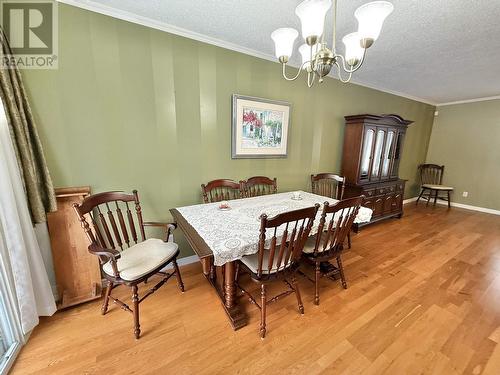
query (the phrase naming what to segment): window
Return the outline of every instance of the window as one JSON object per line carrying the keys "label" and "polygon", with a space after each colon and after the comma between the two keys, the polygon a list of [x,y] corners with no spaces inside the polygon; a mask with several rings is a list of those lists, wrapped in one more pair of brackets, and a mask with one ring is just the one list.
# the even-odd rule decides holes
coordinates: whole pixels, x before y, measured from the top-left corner
{"label": "window", "polygon": [[23,335],[19,327],[19,322],[16,321],[15,308],[15,304],[12,291],[9,287],[12,285],[8,278],[5,266],[4,258],[6,255],[6,248],[2,232],[1,222],[0,224],[0,374],[6,374],[12,365],[20,349],[23,339]]}

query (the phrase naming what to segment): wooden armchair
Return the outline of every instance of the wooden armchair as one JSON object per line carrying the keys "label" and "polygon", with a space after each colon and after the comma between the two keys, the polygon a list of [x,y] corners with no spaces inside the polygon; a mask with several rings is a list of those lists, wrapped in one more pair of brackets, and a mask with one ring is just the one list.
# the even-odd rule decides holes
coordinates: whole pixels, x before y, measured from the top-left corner
{"label": "wooden armchair", "polygon": [[[443,185],[442,184],[443,177],[444,171],[444,165],[440,166],[435,164],[422,164],[417,168],[419,168],[421,181],[421,191],[417,200],[416,205],[422,197],[427,199],[427,206],[434,195],[434,205],[436,204],[437,198],[448,202],[448,206],[450,209],[450,194],[455,188]],[[447,197],[438,196],[441,191],[447,193]],[[427,195],[423,194],[427,193]]]}
{"label": "wooden armchair", "polygon": [[[171,241],[171,231],[176,228],[176,224],[143,221],[141,208],[137,191],[133,190],[133,195],[122,192],[106,192],[89,196],[84,199],[82,203],[73,205],[83,229],[90,243],[88,248],[89,252],[99,257],[102,273],[108,282],[101,311],[103,315],[108,311],[109,298],[124,310],[133,314],[134,328],[134,334],[136,339],[140,337],[139,304],[163,285],[169,278],[175,274],[179,288],[184,293],[184,287],[176,260],[179,253],[178,245]],[[111,291],[119,285],[125,285],[132,288],[132,309],[125,303],[111,296]],[[138,285],[159,273],[163,278],[139,299]],[[163,240],[154,238],[146,239],[145,227],[159,227],[165,229],[165,236]],[[169,263],[173,264],[174,271],[170,273],[162,271]],[[132,210],[136,212],[134,216]]]}
{"label": "wooden armchair", "polygon": [[220,202],[221,201],[234,199],[241,198],[244,196],[243,188],[242,184],[232,180],[228,179],[217,179],[201,185],[204,203]]}
{"label": "wooden armchair", "polygon": [[277,178],[271,179],[264,176],[255,176],[250,178],[245,181],[240,181],[240,184],[243,186],[245,197],[252,197],[278,193],[277,192]]}
{"label": "wooden armchair", "polygon": [[[306,260],[315,264],[315,296],[314,303],[319,306],[319,281],[322,274],[329,276],[333,273],[340,273],[343,288],[347,288],[341,257],[345,238],[350,231],[363,200],[363,196],[343,200],[331,205],[325,201],[323,208],[317,234],[306,242],[303,252]],[[332,259],[336,259],[338,268],[332,267],[323,273],[320,266],[321,262],[328,262]]]}
{"label": "wooden armchair", "polygon": [[[330,173],[319,173],[321,174],[311,175],[311,183],[312,193],[323,196],[338,200],[342,200],[344,196],[344,193],[346,181],[345,177]],[[351,249],[351,236],[350,231],[347,235],[348,248]]]}
{"label": "wooden armchair", "polygon": [[[266,314],[267,304],[275,301],[288,294],[295,293],[297,300],[299,312],[303,315],[304,311],[299,289],[295,276],[302,250],[311,230],[316,215],[319,208],[319,203],[312,207],[306,208],[279,214],[270,219],[264,213],[261,218],[260,236],[258,246],[258,253],[243,257],[238,263],[237,278],[238,286],[261,311],[260,336],[264,339],[266,332]],[[253,296],[238,283],[238,275],[241,271],[248,273],[253,281],[260,284],[261,294],[261,301],[260,305]],[[266,284],[280,279],[290,288],[286,291],[269,299],[267,297]],[[271,238],[266,239],[266,231],[272,233]]]}

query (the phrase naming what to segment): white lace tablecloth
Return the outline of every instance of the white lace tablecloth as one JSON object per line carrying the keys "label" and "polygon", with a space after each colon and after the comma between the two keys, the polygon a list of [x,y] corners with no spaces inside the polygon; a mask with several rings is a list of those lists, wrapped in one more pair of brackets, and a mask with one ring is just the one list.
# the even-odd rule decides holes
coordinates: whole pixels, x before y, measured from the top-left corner
{"label": "white lace tablecloth", "polygon": [[[313,206],[316,202],[322,205],[326,201],[333,203],[338,201],[329,198],[301,191],[302,200],[293,200],[291,192],[282,193],[228,201],[230,206],[230,210],[222,210],[218,208],[220,203],[201,204],[176,208],[197,232],[211,249],[214,256],[214,265],[220,266],[228,262],[237,260],[246,255],[255,254],[258,250],[258,243],[260,231],[260,216],[264,213],[271,217],[284,212]],[[361,206],[354,223],[362,223],[370,221],[372,214],[372,210]],[[319,210],[310,235],[316,234],[319,223],[320,212]]]}

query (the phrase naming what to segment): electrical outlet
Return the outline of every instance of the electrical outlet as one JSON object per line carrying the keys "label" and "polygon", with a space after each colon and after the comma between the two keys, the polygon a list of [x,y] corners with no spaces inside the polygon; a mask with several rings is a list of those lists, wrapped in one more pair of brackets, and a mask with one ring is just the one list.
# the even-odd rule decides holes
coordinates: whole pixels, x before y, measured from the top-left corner
{"label": "electrical outlet", "polygon": [[466,191],[465,190],[462,194],[463,197],[467,198],[468,196],[468,192]]}

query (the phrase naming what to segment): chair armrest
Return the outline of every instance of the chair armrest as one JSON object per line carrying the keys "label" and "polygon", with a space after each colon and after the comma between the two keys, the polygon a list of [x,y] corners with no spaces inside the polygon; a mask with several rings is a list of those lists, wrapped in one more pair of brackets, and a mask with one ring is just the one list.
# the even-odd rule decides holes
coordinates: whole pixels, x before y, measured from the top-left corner
{"label": "chair armrest", "polygon": [[105,263],[110,260],[115,277],[120,277],[119,272],[117,266],[117,259],[119,259],[121,255],[120,252],[114,249],[110,249],[104,248],[96,244],[92,244],[87,248],[91,254],[97,255],[101,259],[101,263]]}
{"label": "chair armrest", "polygon": [[153,222],[145,222],[143,223],[144,227],[162,227],[165,229],[166,233],[166,237],[163,241],[168,242],[168,240],[173,231],[177,228],[177,224],[175,223],[171,223]]}

